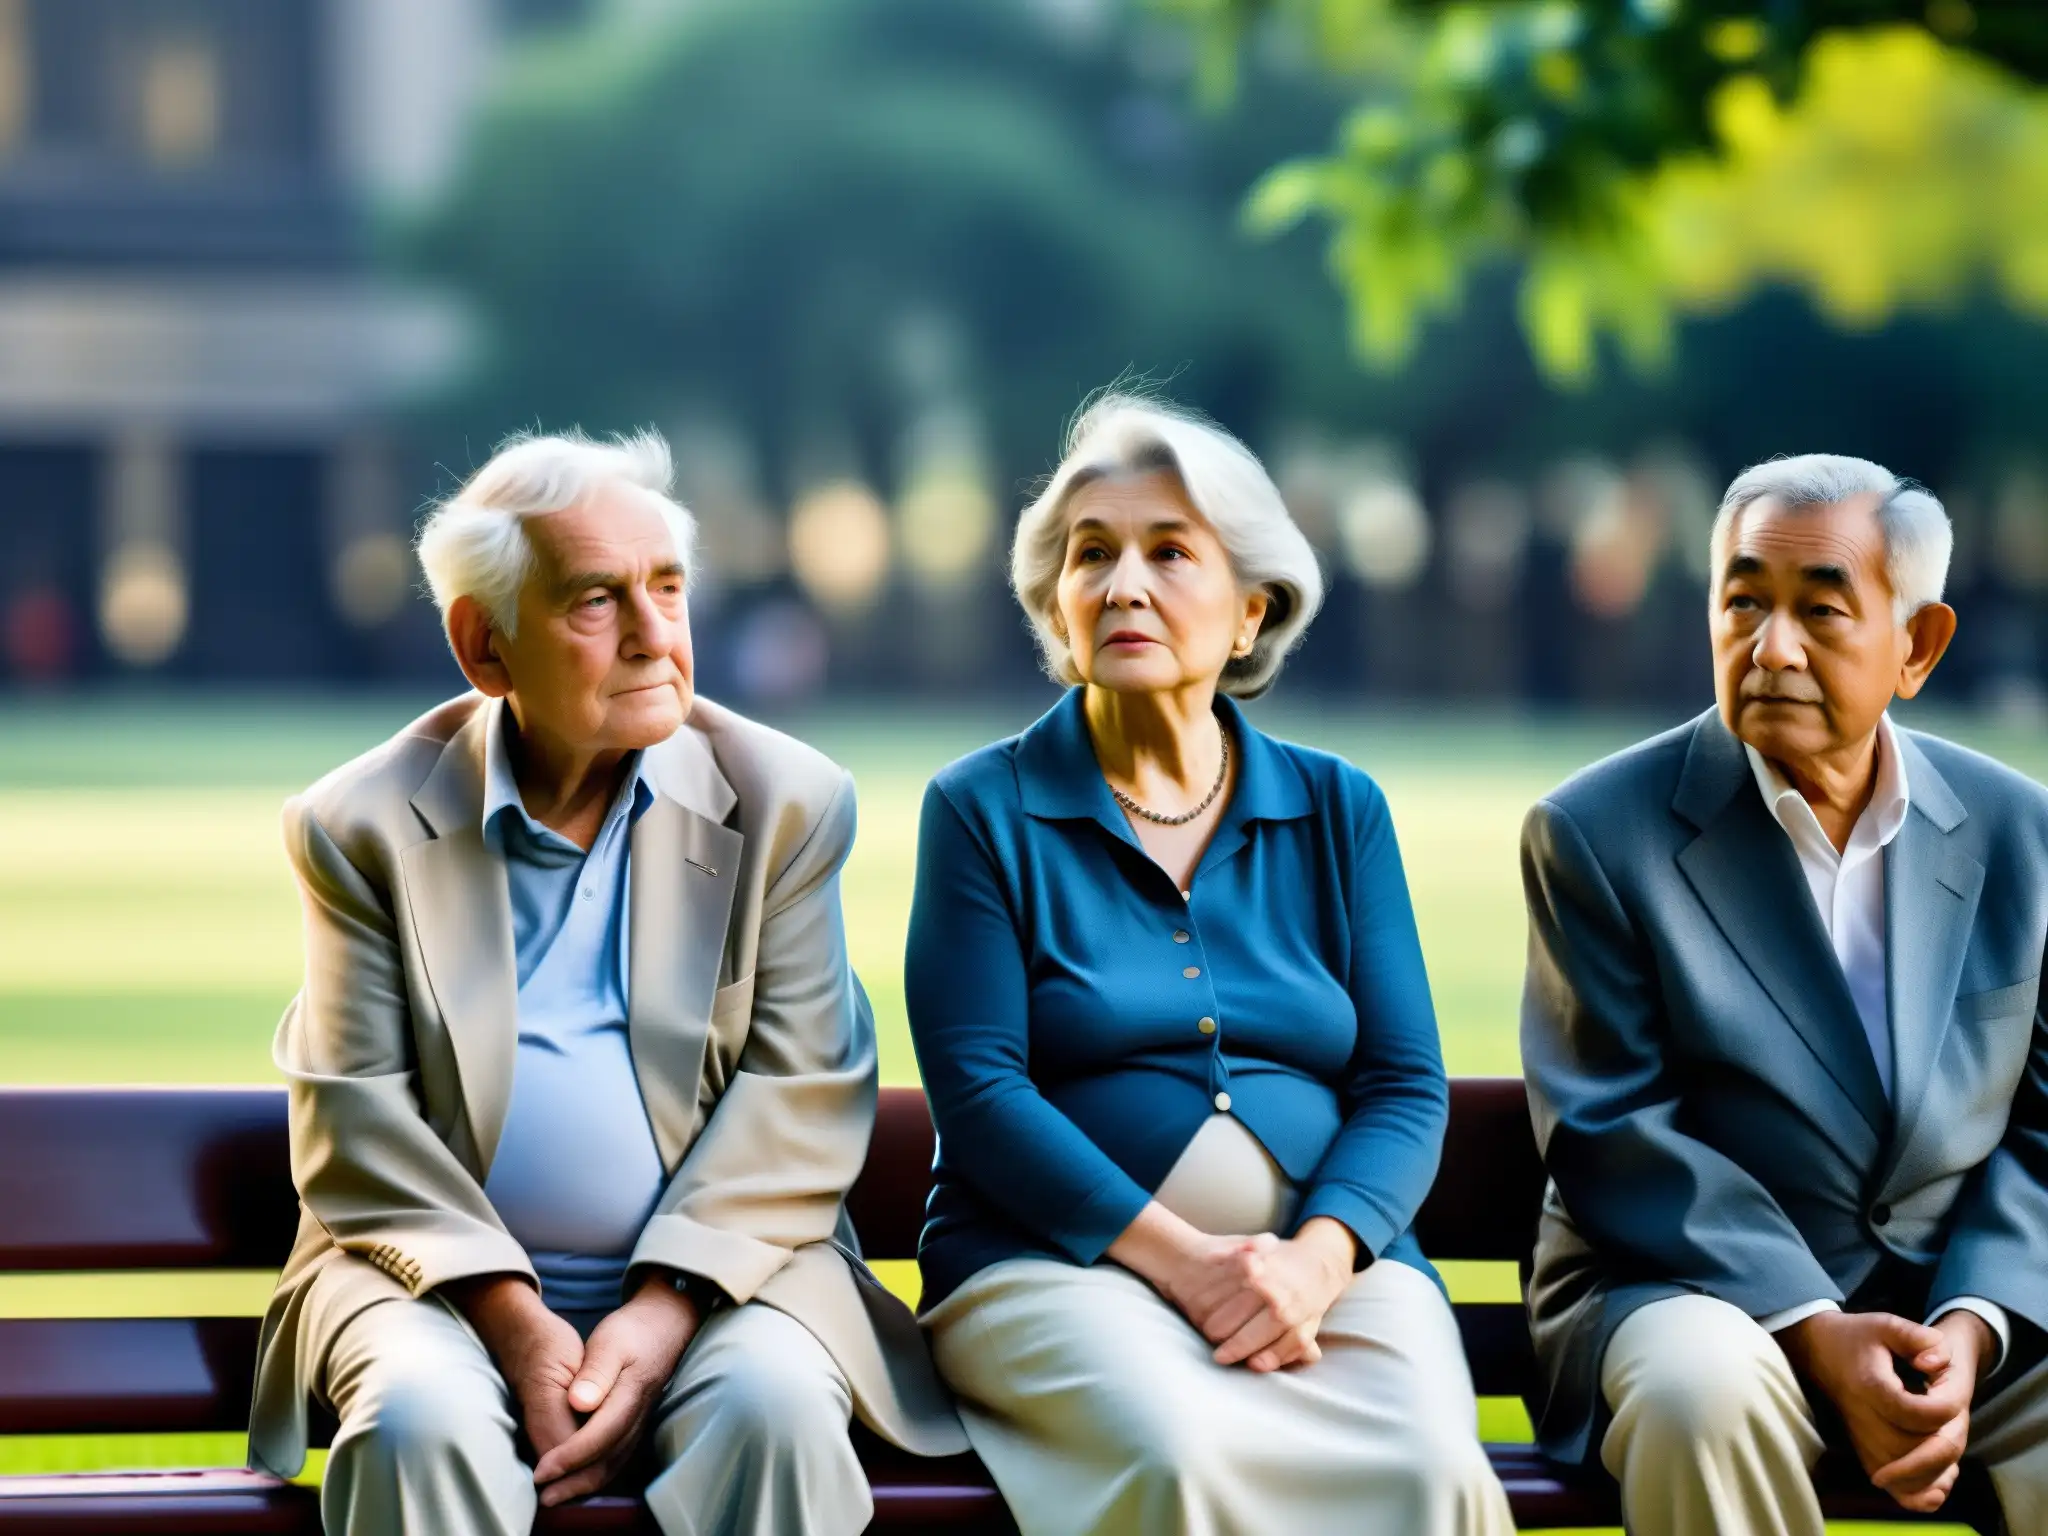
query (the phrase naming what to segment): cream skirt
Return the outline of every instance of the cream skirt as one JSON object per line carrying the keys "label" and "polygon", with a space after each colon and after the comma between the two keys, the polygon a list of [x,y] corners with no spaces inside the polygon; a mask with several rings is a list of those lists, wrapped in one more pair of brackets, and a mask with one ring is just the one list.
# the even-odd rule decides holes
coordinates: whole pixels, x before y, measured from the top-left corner
{"label": "cream skirt", "polygon": [[[1435,1284],[1414,1268],[1384,1260],[1361,1272],[1328,1313],[1318,1339],[1324,1358],[1311,1366],[1262,1375],[1213,1363],[1210,1344],[1177,1310],[1132,1273],[1108,1261],[1091,1266],[1024,1257],[977,1273],[925,1318],[940,1371],[958,1394],[970,1439],[1001,1489],[1024,1536],[1317,1536],[1508,1536],[1514,1529],[1504,1495],[1477,1441],[1476,1402],[1453,1315]],[[1202,1230],[1220,1234],[1283,1230],[1297,1195],[1263,1147],[1231,1115],[1208,1120],[1157,1192],[1158,1201]]]}

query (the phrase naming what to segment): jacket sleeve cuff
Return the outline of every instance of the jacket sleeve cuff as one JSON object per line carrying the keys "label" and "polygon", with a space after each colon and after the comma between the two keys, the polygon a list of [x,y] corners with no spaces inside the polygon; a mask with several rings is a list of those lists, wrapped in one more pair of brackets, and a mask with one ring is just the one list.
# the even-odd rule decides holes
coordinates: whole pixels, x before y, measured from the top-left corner
{"label": "jacket sleeve cuff", "polygon": [[644,1228],[628,1264],[629,1272],[649,1264],[704,1277],[737,1303],[745,1303],[790,1260],[791,1250],[777,1244],[716,1228],[679,1214],[664,1214],[653,1217]]}
{"label": "jacket sleeve cuff", "polygon": [[1955,1311],[1966,1311],[1978,1316],[1994,1334],[1997,1348],[1993,1360],[1985,1372],[1987,1376],[1995,1372],[2005,1363],[2011,1349],[2011,1322],[2004,1308],[1982,1297],[1966,1295],[1944,1301],[1931,1311],[1925,1322],[1931,1327],[1942,1316]]}
{"label": "jacket sleeve cuff", "polygon": [[399,1281],[416,1298],[451,1282],[492,1274],[518,1274],[538,1286],[538,1280],[526,1250],[507,1232],[480,1226],[460,1235],[410,1233],[397,1242],[384,1242],[353,1250],[374,1266]]}
{"label": "jacket sleeve cuff", "polygon": [[1377,1259],[1402,1231],[1377,1204],[1357,1191],[1343,1185],[1329,1183],[1316,1187],[1296,1213],[1294,1228],[1297,1232],[1310,1218],[1325,1217],[1336,1220],[1350,1231],[1358,1243],[1360,1268]]}
{"label": "jacket sleeve cuff", "polygon": [[1774,1334],[1824,1312],[1837,1312],[1842,1310],[1837,1302],[1823,1298],[1800,1304],[1757,1318],[1757,1323],[1764,1331]]}

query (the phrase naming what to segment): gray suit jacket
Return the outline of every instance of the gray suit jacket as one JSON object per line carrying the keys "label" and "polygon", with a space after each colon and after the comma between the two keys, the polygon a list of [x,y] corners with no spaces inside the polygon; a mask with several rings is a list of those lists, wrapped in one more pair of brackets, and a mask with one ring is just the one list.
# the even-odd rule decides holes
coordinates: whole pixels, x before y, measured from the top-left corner
{"label": "gray suit jacket", "polygon": [[1886,1100],[1866,1036],[1787,836],[1769,814],[1740,744],[1713,713],[1589,768],[1536,806],[1524,827],[1523,872],[1531,925],[1521,1042],[1537,1137],[1551,1178],[1527,1298],[1544,1383],[1533,1409],[1544,1448],[1574,1462],[1596,1453],[1604,1416],[1599,1367],[1612,1332],[1637,1307],[1686,1292],[1712,1295],[1757,1318],[1820,1298],[1930,1309],[1964,1294],[1985,1297],[2034,1326],[2048,1325],[2048,1028],[2040,986],[2048,937],[2048,790],[1999,764],[1934,737],[1900,731],[1912,811],[1886,854],[1886,926],[1895,1094]]}

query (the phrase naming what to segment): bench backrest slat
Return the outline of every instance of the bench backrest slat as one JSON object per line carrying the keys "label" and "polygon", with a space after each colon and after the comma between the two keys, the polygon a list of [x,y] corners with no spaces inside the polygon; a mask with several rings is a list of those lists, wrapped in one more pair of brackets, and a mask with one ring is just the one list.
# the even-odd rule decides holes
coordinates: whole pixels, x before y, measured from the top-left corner
{"label": "bench backrest slat", "polygon": [[298,1218],[289,1169],[283,1089],[112,1089],[12,1088],[0,1090],[0,1271],[168,1268],[278,1268],[288,1252]]}
{"label": "bench backrest slat", "polygon": [[0,1434],[232,1431],[246,1426],[259,1321],[250,1317],[218,1319],[162,1319],[0,1320]]}
{"label": "bench backrest slat", "polygon": [[[296,1200],[288,1169],[285,1096],[281,1089],[114,1089],[0,1088],[0,1272],[148,1268],[275,1268],[283,1262],[296,1229]],[[1519,1260],[1529,1252],[1542,1186],[1520,1079],[1460,1079],[1453,1083],[1452,1118],[1438,1179],[1418,1224],[1424,1250],[1436,1258]],[[922,1094],[915,1088],[885,1088],[867,1167],[849,1202],[865,1251],[873,1259],[912,1259],[923,1214],[934,1140]]]}
{"label": "bench backrest slat", "polygon": [[[285,1095],[281,1089],[70,1089],[0,1088],[0,1271],[277,1268],[288,1252],[296,1223],[296,1197],[289,1178]],[[256,1334],[255,1319],[0,1320],[0,1434],[238,1429],[245,1425]],[[1451,1121],[1439,1177],[1417,1226],[1425,1252],[1442,1259],[1520,1261],[1530,1249],[1542,1187],[1521,1081],[1514,1079],[1463,1079],[1453,1083]],[[885,1088],[867,1168],[848,1201],[866,1253],[874,1259],[912,1259],[928,1190],[934,1137],[920,1090]],[[1511,1304],[1465,1305],[1457,1309],[1477,1388],[1484,1395],[1518,1395],[1531,1383],[1533,1366],[1520,1308]]]}

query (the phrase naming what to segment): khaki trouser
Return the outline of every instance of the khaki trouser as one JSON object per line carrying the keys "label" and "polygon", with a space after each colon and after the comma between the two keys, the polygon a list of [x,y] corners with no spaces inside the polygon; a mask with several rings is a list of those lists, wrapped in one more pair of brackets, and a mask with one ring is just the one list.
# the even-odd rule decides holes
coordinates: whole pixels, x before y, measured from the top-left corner
{"label": "khaki trouser", "polygon": [[[330,1536],[528,1536],[538,1507],[532,1473],[515,1448],[515,1404],[475,1333],[446,1303],[430,1298],[373,1305],[347,1324],[329,1352],[324,1390],[340,1419],[322,1490],[323,1525]],[[647,1504],[666,1536],[775,1536],[793,1532],[851,1536],[869,1523],[871,1491],[849,1441],[850,1391],[829,1354],[799,1322],[761,1304],[714,1311],[687,1350],[659,1404],[651,1436],[663,1469],[646,1491]]]}
{"label": "khaki trouser", "polygon": [[[1742,1311],[1710,1297],[1684,1296],[1650,1304],[1630,1316],[1615,1332],[1603,1361],[1602,1388],[1614,1418],[1602,1445],[1602,1461],[1621,1484],[1628,1527],[1637,1536],[1822,1536],[1824,1523],[1809,1475],[1824,1446],[1806,1397],[1777,1342]],[[2008,1385],[1988,1383],[1993,1394],[1972,1411],[1969,1455],[1987,1465],[2014,1536],[2048,1531],[2048,1362]]]}
{"label": "khaki trouser", "polygon": [[[1508,1501],[1477,1438],[1476,1401],[1453,1313],[1436,1285],[1413,1267],[1382,1260],[1358,1275],[1328,1313],[1318,1337],[1324,1358],[1312,1365],[1265,1374],[1215,1364],[1209,1342],[1145,1282],[1119,1266],[1021,1258],[996,1264],[969,1279],[925,1318],[941,1373],[960,1395],[962,1421],[1025,1536],[1276,1536],[1513,1536]],[[1253,1232],[1285,1228],[1293,1194],[1260,1146],[1238,1122],[1221,1114],[1208,1121],[1158,1192],[1158,1201],[1210,1232]]]}

